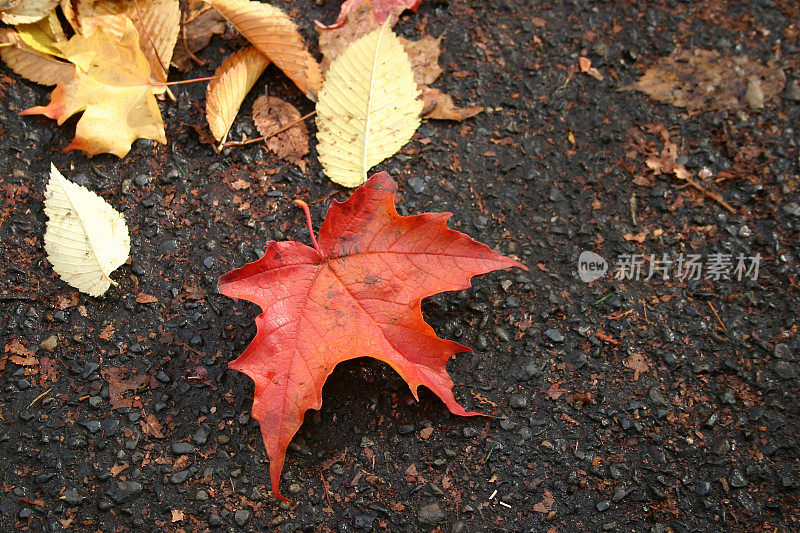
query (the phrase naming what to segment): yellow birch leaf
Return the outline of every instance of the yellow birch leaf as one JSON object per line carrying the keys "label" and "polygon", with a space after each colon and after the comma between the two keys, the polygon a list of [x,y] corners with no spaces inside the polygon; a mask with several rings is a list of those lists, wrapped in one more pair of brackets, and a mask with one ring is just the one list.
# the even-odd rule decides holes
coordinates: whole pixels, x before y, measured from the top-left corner
{"label": "yellow birch leaf", "polygon": [[58,4],[60,0],[23,0],[14,3],[8,8],[0,12],[0,21],[11,25],[32,23],[46,17]]}
{"label": "yellow birch leaf", "polygon": [[269,59],[254,47],[248,47],[229,56],[216,70],[214,74],[215,78],[208,83],[206,94],[206,115],[213,137],[222,144],[225,140],[244,99],[269,63]]}
{"label": "yellow birch leaf", "polygon": [[44,211],[48,218],[47,227],[44,239],[47,256],[54,269],[65,282],[83,292],[93,296],[99,296],[106,292],[110,285],[115,283],[109,275],[127,260],[130,250],[130,237],[124,217],[99,196],[85,188],[69,181],[51,163],[51,174],[45,193]]}
{"label": "yellow birch leaf", "polygon": [[77,124],[75,138],[64,150],[79,149],[90,155],[109,152],[123,158],[128,152],[134,139],[144,138],[167,144],[163,121],[150,84],[150,65],[139,47],[139,36],[132,22],[123,15],[117,15],[123,19],[124,32],[119,39],[100,26],[89,36],[76,34],[66,43],[58,45],[65,57],[76,66],[75,76],[67,82],[59,83],[53,92],[48,106],[40,106],[21,111],[21,115],[41,114],[58,121],[59,126],[73,114],[84,111]]}
{"label": "yellow birch leaf", "polygon": [[409,141],[420,124],[420,115],[423,106],[408,57],[400,41],[387,24],[384,25],[353,43],[332,62],[317,103],[318,155],[325,172],[332,181],[348,187],[355,187],[365,182],[369,169],[394,154]]}
{"label": "yellow birch leaf", "polygon": [[61,61],[50,55],[40,53],[30,47],[12,30],[8,28],[0,28],[0,58],[17,74],[31,81],[44,85],[54,85],[67,82],[75,75],[75,68],[73,64]]}
{"label": "yellow birch leaf", "polygon": [[251,43],[264,54],[294,82],[310,99],[315,100],[322,84],[322,73],[319,65],[307,49],[295,23],[279,8],[266,4],[249,0],[207,0],[218,11]]}

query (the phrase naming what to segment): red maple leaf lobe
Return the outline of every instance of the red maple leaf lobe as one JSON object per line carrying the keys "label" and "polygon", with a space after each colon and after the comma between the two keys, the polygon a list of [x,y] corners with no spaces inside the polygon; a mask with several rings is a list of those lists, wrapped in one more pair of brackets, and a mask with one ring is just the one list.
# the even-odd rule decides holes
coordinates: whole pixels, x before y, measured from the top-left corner
{"label": "red maple leaf lobe", "polygon": [[446,226],[450,213],[429,213],[401,218],[393,206],[397,185],[384,171],[373,176],[345,202],[332,202],[314,248],[293,241],[269,242],[263,258],[220,276],[219,291],[229,297],[245,299],[259,305],[263,312],[256,317],[257,333],[249,346],[229,367],[249,375],[255,383],[253,417],[259,422],[269,459],[272,490],[280,499],[279,482],[287,447],[302,423],[306,409],[320,409],[322,385],[339,362],[366,356],[386,362],[408,383],[415,398],[420,384],[435,392],[453,414],[470,415],[456,402],[444,363],[454,354],[470,349],[455,342],[441,339],[424,320],[421,311],[421,299],[436,293],[469,288],[471,276],[505,268],[525,266]]}

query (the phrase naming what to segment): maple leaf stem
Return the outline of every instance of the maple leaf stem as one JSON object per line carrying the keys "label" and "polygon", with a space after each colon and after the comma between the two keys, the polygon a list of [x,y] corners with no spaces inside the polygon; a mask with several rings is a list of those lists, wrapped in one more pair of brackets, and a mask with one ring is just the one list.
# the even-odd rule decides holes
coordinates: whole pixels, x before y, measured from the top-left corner
{"label": "maple leaf stem", "polygon": [[320,256],[324,258],[324,255],[321,250],[318,244],[313,228],[310,211],[308,204],[304,201],[299,199],[294,200],[294,202],[297,205],[304,211],[306,218],[309,231],[314,248],[318,252]]}

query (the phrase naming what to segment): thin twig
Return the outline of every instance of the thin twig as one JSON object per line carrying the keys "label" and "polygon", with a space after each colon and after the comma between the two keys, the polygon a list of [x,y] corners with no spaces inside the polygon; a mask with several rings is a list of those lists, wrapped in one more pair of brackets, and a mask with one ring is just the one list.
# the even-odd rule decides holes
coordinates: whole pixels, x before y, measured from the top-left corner
{"label": "thin twig", "polygon": [[186,36],[186,27],[188,12],[184,12],[181,31],[182,31],[182,38],[185,50],[190,59],[196,63],[201,66],[205,66],[205,61],[196,56],[189,48]]}
{"label": "thin twig", "polygon": [[686,182],[704,195],[712,199],[728,210],[732,214],[736,214],[736,210],[731,206],[717,193],[713,193],[695,181],[691,177],[687,177],[683,178]]}
{"label": "thin twig", "polygon": [[33,406],[37,401],[45,396],[50,392],[52,391],[53,387],[52,387],[42,393],[33,400],[31,402],[28,407],[29,408]]}
{"label": "thin twig", "polygon": [[256,138],[239,141],[229,141],[222,145],[221,149],[228,148],[234,146],[241,146],[266,140],[282,133],[296,126],[317,113],[314,111],[300,118],[296,121],[268,135]]}
{"label": "thin twig", "polygon": [[712,305],[710,301],[707,301],[708,304],[715,316],[724,331],[727,333],[727,329],[713,305]]}

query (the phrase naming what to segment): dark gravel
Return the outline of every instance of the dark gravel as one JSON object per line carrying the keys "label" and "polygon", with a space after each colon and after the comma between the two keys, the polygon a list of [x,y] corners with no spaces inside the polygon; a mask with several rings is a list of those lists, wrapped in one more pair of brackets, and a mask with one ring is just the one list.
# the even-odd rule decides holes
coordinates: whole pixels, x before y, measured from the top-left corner
{"label": "dark gravel", "polygon": [[[254,145],[216,155],[186,124],[203,127],[204,83],[173,87],[179,103],[162,102],[170,145],[139,141],[125,159],[62,152],[74,132],[74,118],[61,127],[42,117],[18,117],[18,110],[46,103],[48,91],[0,67],[0,193],[0,328],[6,356],[15,340],[34,353],[39,365],[23,367],[8,359],[0,377],[0,531],[200,531],[204,530],[357,531],[796,531],[800,504],[798,403],[800,234],[798,7],[791,1],[737,2],[479,2],[427,0],[396,29],[408,38],[445,33],[440,86],[460,103],[485,105],[487,111],[464,123],[427,122],[400,155],[379,166],[401,183],[400,214],[450,210],[452,226],[524,262],[531,270],[499,272],[476,279],[471,290],[432,297],[422,304],[426,317],[440,335],[475,348],[448,363],[462,404],[494,417],[454,418],[428,390],[415,402],[404,382],[382,363],[364,358],[340,365],[324,387],[322,411],[310,412],[289,450],[281,485],[295,503],[279,503],[271,494],[259,425],[249,417],[253,387],[249,379],[226,368],[254,337],[257,308],[216,294],[218,275],[259,257],[268,239],[310,241],[294,197],[309,201],[318,228],[329,197],[347,197],[324,177],[312,152],[305,175]],[[114,274],[120,285],[98,300],[76,293],[57,278],[44,257],[43,193],[51,160],[70,179],[97,191],[125,215],[132,234],[132,260]],[[678,47],[715,49],[785,66],[787,88],[761,111],[688,113],[617,88],[635,81],[649,64]],[[742,253],[764,257],[757,280],[600,280],[585,285],[577,276],[577,257],[587,249],[614,263],[619,254]],[[650,186],[634,185],[633,178],[651,175],[631,136],[657,151],[664,146],[654,127],[665,126],[689,171],[731,172],[729,179],[704,182],[738,210],[734,215],[663,174]],[[337,4],[306,1],[276,4],[293,11],[313,43],[313,19],[334,20]],[[273,66],[258,84],[309,113],[313,108]],[[184,77],[207,76],[241,41],[216,37],[201,55],[209,61]],[[576,71],[578,56],[588,57],[604,76],[603,82]],[[120,403],[111,387],[138,380]],[[254,128],[245,115],[234,125],[234,137]],[[238,192],[229,185],[240,178],[252,186]],[[137,303],[140,293],[157,297],[156,303]]]}

